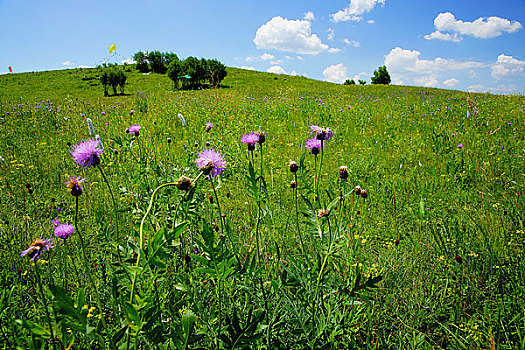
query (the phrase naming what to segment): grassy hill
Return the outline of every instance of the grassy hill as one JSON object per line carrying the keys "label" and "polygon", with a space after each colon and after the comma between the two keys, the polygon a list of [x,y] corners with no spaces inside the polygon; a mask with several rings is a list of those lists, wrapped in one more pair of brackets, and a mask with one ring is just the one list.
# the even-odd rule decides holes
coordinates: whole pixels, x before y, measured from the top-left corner
{"label": "grassy hill", "polygon": [[[6,348],[113,348],[163,348],[380,349],[455,349],[492,348],[517,349],[525,347],[525,239],[524,216],[525,102],[523,96],[501,96],[402,86],[343,86],[309,79],[229,68],[224,88],[175,92],[167,76],[129,72],[125,96],[104,97],[95,69],[0,75],[0,226],[2,271],[0,277],[0,342]],[[96,137],[103,148],[99,165],[82,167],[74,161],[75,145]],[[59,241],[52,219],[74,226],[73,236]],[[266,141],[253,144],[252,151],[241,141],[242,135],[258,132]],[[219,152],[224,162],[208,158],[198,167],[196,161],[209,148]],[[28,248],[42,247],[42,256],[32,264],[31,255],[19,256]],[[72,176],[81,176],[82,196],[72,196]],[[39,238],[54,238],[54,246],[45,252]],[[225,171],[209,180],[202,173],[211,168]],[[179,190],[186,175],[194,185],[190,191]],[[137,134],[126,132],[133,124],[142,126]],[[94,122],[94,135],[88,130],[86,117]],[[298,171],[292,173],[289,161],[297,161]]]}

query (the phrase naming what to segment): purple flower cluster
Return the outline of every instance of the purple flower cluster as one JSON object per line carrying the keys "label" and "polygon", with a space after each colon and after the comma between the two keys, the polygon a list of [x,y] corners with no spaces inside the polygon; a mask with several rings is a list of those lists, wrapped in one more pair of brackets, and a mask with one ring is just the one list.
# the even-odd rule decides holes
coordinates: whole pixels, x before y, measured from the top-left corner
{"label": "purple flower cluster", "polygon": [[315,134],[315,138],[319,140],[329,140],[333,135],[333,131],[328,128],[323,128],[316,125],[310,125],[311,133],[309,134]]}
{"label": "purple flower cluster", "polygon": [[258,141],[259,143],[259,137],[258,135],[254,133],[249,133],[251,134],[246,134],[242,136],[241,141],[242,143],[247,144],[249,152],[255,150],[255,145]]}
{"label": "purple flower cluster", "polygon": [[310,135],[311,134],[315,134],[314,137],[306,141],[305,146],[310,151],[315,155],[319,154],[321,150],[324,145],[323,142],[329,140],[333,135],[333,131],[328,128],[322,128],[316,125],[310,125],[309,127],[311,131]]}
{"label": "purple flower cluster", "polygon": [[70,152],[73,158],[76,163],[84,168],[95,166],[100,164],[100,157],[103,153],[103,149],[99,148],[100,140],[90,140],[92,139],[83,141],[76,145],[75,145],[74,149]]}
{"label": "purple flower cluster", "polygon": [[221,175],[227,165],[224,159],[221,154],[213,149],[206,149],[201,152],[195,162],[198,167],[204,174],[209,176],[210,181],[213,177]]}
{"label": "purple flower cluster", "polygon": [[57,238],[64,239],[64,240],[71,236],[74,232],[74,228],[72,224],[69,223],[65,224],[60,224],[60,222],[58,219],[51,222],[55,225],[54,232],[54,233]]}
{"label": "purple flower cluster", "polygon": [[139,132],[141,128],[141,126],[139,125],[131,125],[130,127],[126,129],[126,132],[131,135],[138,136],[139,136]]}

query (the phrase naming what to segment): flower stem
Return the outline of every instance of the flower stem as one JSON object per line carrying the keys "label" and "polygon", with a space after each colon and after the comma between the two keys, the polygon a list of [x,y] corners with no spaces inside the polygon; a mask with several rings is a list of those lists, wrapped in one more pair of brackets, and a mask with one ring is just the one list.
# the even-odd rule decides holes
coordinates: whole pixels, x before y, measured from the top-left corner
{"label": "flower stem", "polygon": [[114,197],[111,187],[100,165],[97,166],[109,190],[112,200],[114,209],[116,232],[117,239],[119,239],[120,238],[119,233],[119,224],[118,217],[117,204]]}
{"label": "flower stem", "polygon": [[38,268],[38,261],[35,261],[34,265],[35,267],[35,272],[37,279],[37,284],[38,284],[44,306],[47,321],[50,332],[53,349],[56,349],[55,339],[51,320],[47,306],[47,301],[43,291],[42,283],[40,275]]}

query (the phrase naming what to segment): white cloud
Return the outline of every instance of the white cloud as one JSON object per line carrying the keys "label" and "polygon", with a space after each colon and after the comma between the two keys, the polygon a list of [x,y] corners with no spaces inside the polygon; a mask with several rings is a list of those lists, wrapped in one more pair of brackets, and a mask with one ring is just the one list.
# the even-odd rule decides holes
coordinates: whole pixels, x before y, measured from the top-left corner
{"label": "white cloud", "polygon": [[304,14],[304,20],[311,21],[315,20],[315,16],[313,12],[311,11],[310,11]]}
{"label": "white cloud", "polygon": [[332,41],[335,37],[335,33],[333,29],[331,28],[330,28],[326,31],[328,32],[327,37],[328,40]]}
{"label": "white cloud", "polygon": [[63,67],[64,66],[72,66],[76,65],[76,64],[68,60],[65,61],[61,63]]}
{"label": "white cloud", "polygon": [[274,60],[276,61],[271,61],[270,64],[274,65],[278,65],[282,63],[282,60]]}
{"label": "white cloud", "polygon": [[430,74],[432,75],[422,76],[423,77],[414,78],[414,83],[417,85],[421,85],[425,87],[434,87],[438,85],[439,83],[439,81],[437,79],[437,75],[435,74]]}
{"label": "white cloud", "polygon": [[361,72],[357,74],[353,77],[353,78],[356,83],[360,80],[366,80],[370,78],[371,76],[371,74],[365,72]]}
{"label": "white cloud", "polygon": [[479,74],[475,71],[471,69],[472,70],[470,70],[467,72],[469,77],[472,78],[478,78],[479,76]]}
{"label": "white cloud", "polygon": [[261,60],[265,61],[274,59],[275,57],[276,56],[266,53],[260,56],[250,56],[246,57],[245,61],[247,62],[258,61],[256,60]]}
{"label": "white cloud", "polygon": [[480,62],[470,61],[460,61],[438,57],[431,60],[419,59],[421,52],[414,50],[408,50],[397,47],[390,51],[385,57],[384,63],[388,70],[394,83],[401,81],[426,86],[438,86],[439,72],[466,70],[476,68],[483,68],[488,66]]}
{"label": "white cloud", "polygon": [[[522,28],[522,24],[519,22],[493,16],[487,18],[481,17],[472,22],[457,20],[453,14],[449,12],[441,13],[434,19],[435,32],[425,36],[427,40],[437,39],[457,42],[462,39],[457,35],[467,35],[478,38],[484,39],[497,37],[507,33],[515,32]],[[454,35],[442,33],[446,31],[454,32]]]}
{"label": "white cloud", "polygon": [[275,57],[275,56],[271,54],[266,53],[262,55],[261,56],[260,58],[265,61],[269,60],[273,60]]}
{"label": "white cloud", "polygon": [[338,83],[343,83],[347,78],[348,80],[347,73],[347,68],[342,64],[344,63],[338,63],[340,64],[328,66],[323,72],[324,80],[329,82]]}
{"label": "white cloud", "polygon": [[374,24],[375,22],[375,20],[368,20],[367,23],[370,24]]}
{"label": "white cloud", "polygon": [[518,76],[524,76],[524,71],[525,61],[521,61],[511,56],[507,56],[501,53],[496,60],[498,61],[491,66],[491,73],[492,77],[498,80],[510,78],[514,78]]}
{"label": "white cloud", "polygon": [[463,39],[455,33],[452,35],[447,33],[443,33],[439,31],[436,31],[432,33],[426,35],[423,37],[427,40],[438,40],[455,42],[459,42]]}
{"label": "white cloud", "polygon": [[468,86],[467,91],[472,92],[484,92],[485,90],[484,86],[480,84],[476,84]]}
{"label": "white cloud", "polygon": [[420,52],[416,50],[406,50],[396,46],[389,54],[385,56],[385,64],[389,70],[397,71],[401,72],[406,71],[419,74],[429,74],[443,70],[459,70],[485,67],[486,65],[480,62],[470,61],[457,61],[453,59],[446,59],[438,57],[432,60],[425,60],[419,59]]}
{"label": "white cloud", "polygon": [[443,85],[449,87],[453,87],[458,85],[460,81],[454,78],[450,78],[442,82]]}
{"label": "white cloud", "polygon": [[287,55],[285,55],[285,58],[288,60],[293,60],[294,58],[294,57]]}
{"label": "white cloud", "polygon": [[334,14],[331,14],[331,20],[335,23],[343,21],[359,21],[362,19],[362,15],[366,12],[370,12],[377,4],[385,5],[385,0],[350,0],[350,4],[343,10],[341,10]]}
{"label": "white cloud", "polygon": [[354,40],[350,40],[346,38],[344,39],[343,40],[343,41],[346,45],[354,47],[360,47],[360,43],[359,42]]}
{"label": "white cloud", "polygon": [[124,64],[135,64],[136,62],[135,60],[131,59],[127,58],[129,59],[125,59],[121,60],[121,62],[119,63]]}
{"label": "white cloud", "polygon": [[246,66],[244,65],[240,67],[241,69],[250,70],[254,70],[256,69],[252,66]]}
{"label": "white cloud", "polygon": [[256,35],[253,41],[258,49],[272,49],[291,52],[299,54],[306,54],[315,55],[329,49],[328,45],[322,43],[321,39],[315,34],[311,34],[311,22],[304,20],[289,20],[278,16],[273,18],[257,29]]}
{"label": "white cloud", "polygon": [[281,66],[275,65],[267,69],[267,72],[271,73],[282,74],[287,74],[287,73]]}
{"label": "white cloud", "polygon": [[328,53],[337,53],[341,51],[341,49],[337,48],[330,48],[329,50],[328,48]]}
{"label": "white cloud", "polygon": [[296,56],[298,60],[303,61],[304,61],[304,58],[301,56]]}

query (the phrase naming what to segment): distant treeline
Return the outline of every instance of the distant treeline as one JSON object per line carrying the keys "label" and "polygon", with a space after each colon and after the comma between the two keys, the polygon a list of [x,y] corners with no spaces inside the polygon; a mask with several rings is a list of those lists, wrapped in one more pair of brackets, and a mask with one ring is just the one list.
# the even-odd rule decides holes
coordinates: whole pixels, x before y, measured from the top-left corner
{"label": "distant treeline", "polygon": [[159,51],[145,52],[139,51],[133,57],[136,63],[136,69],[143,73],[153,72],[160,74],[167,74],[174,83],[175,88],[190,89],[196,89],[206,87],[218,87],[227,74],[225,65],[215,59],[208,60],[203,58],[199,59],[190,56],[184,60],[179,60],[178,56],[174,53],[161,52]]}

